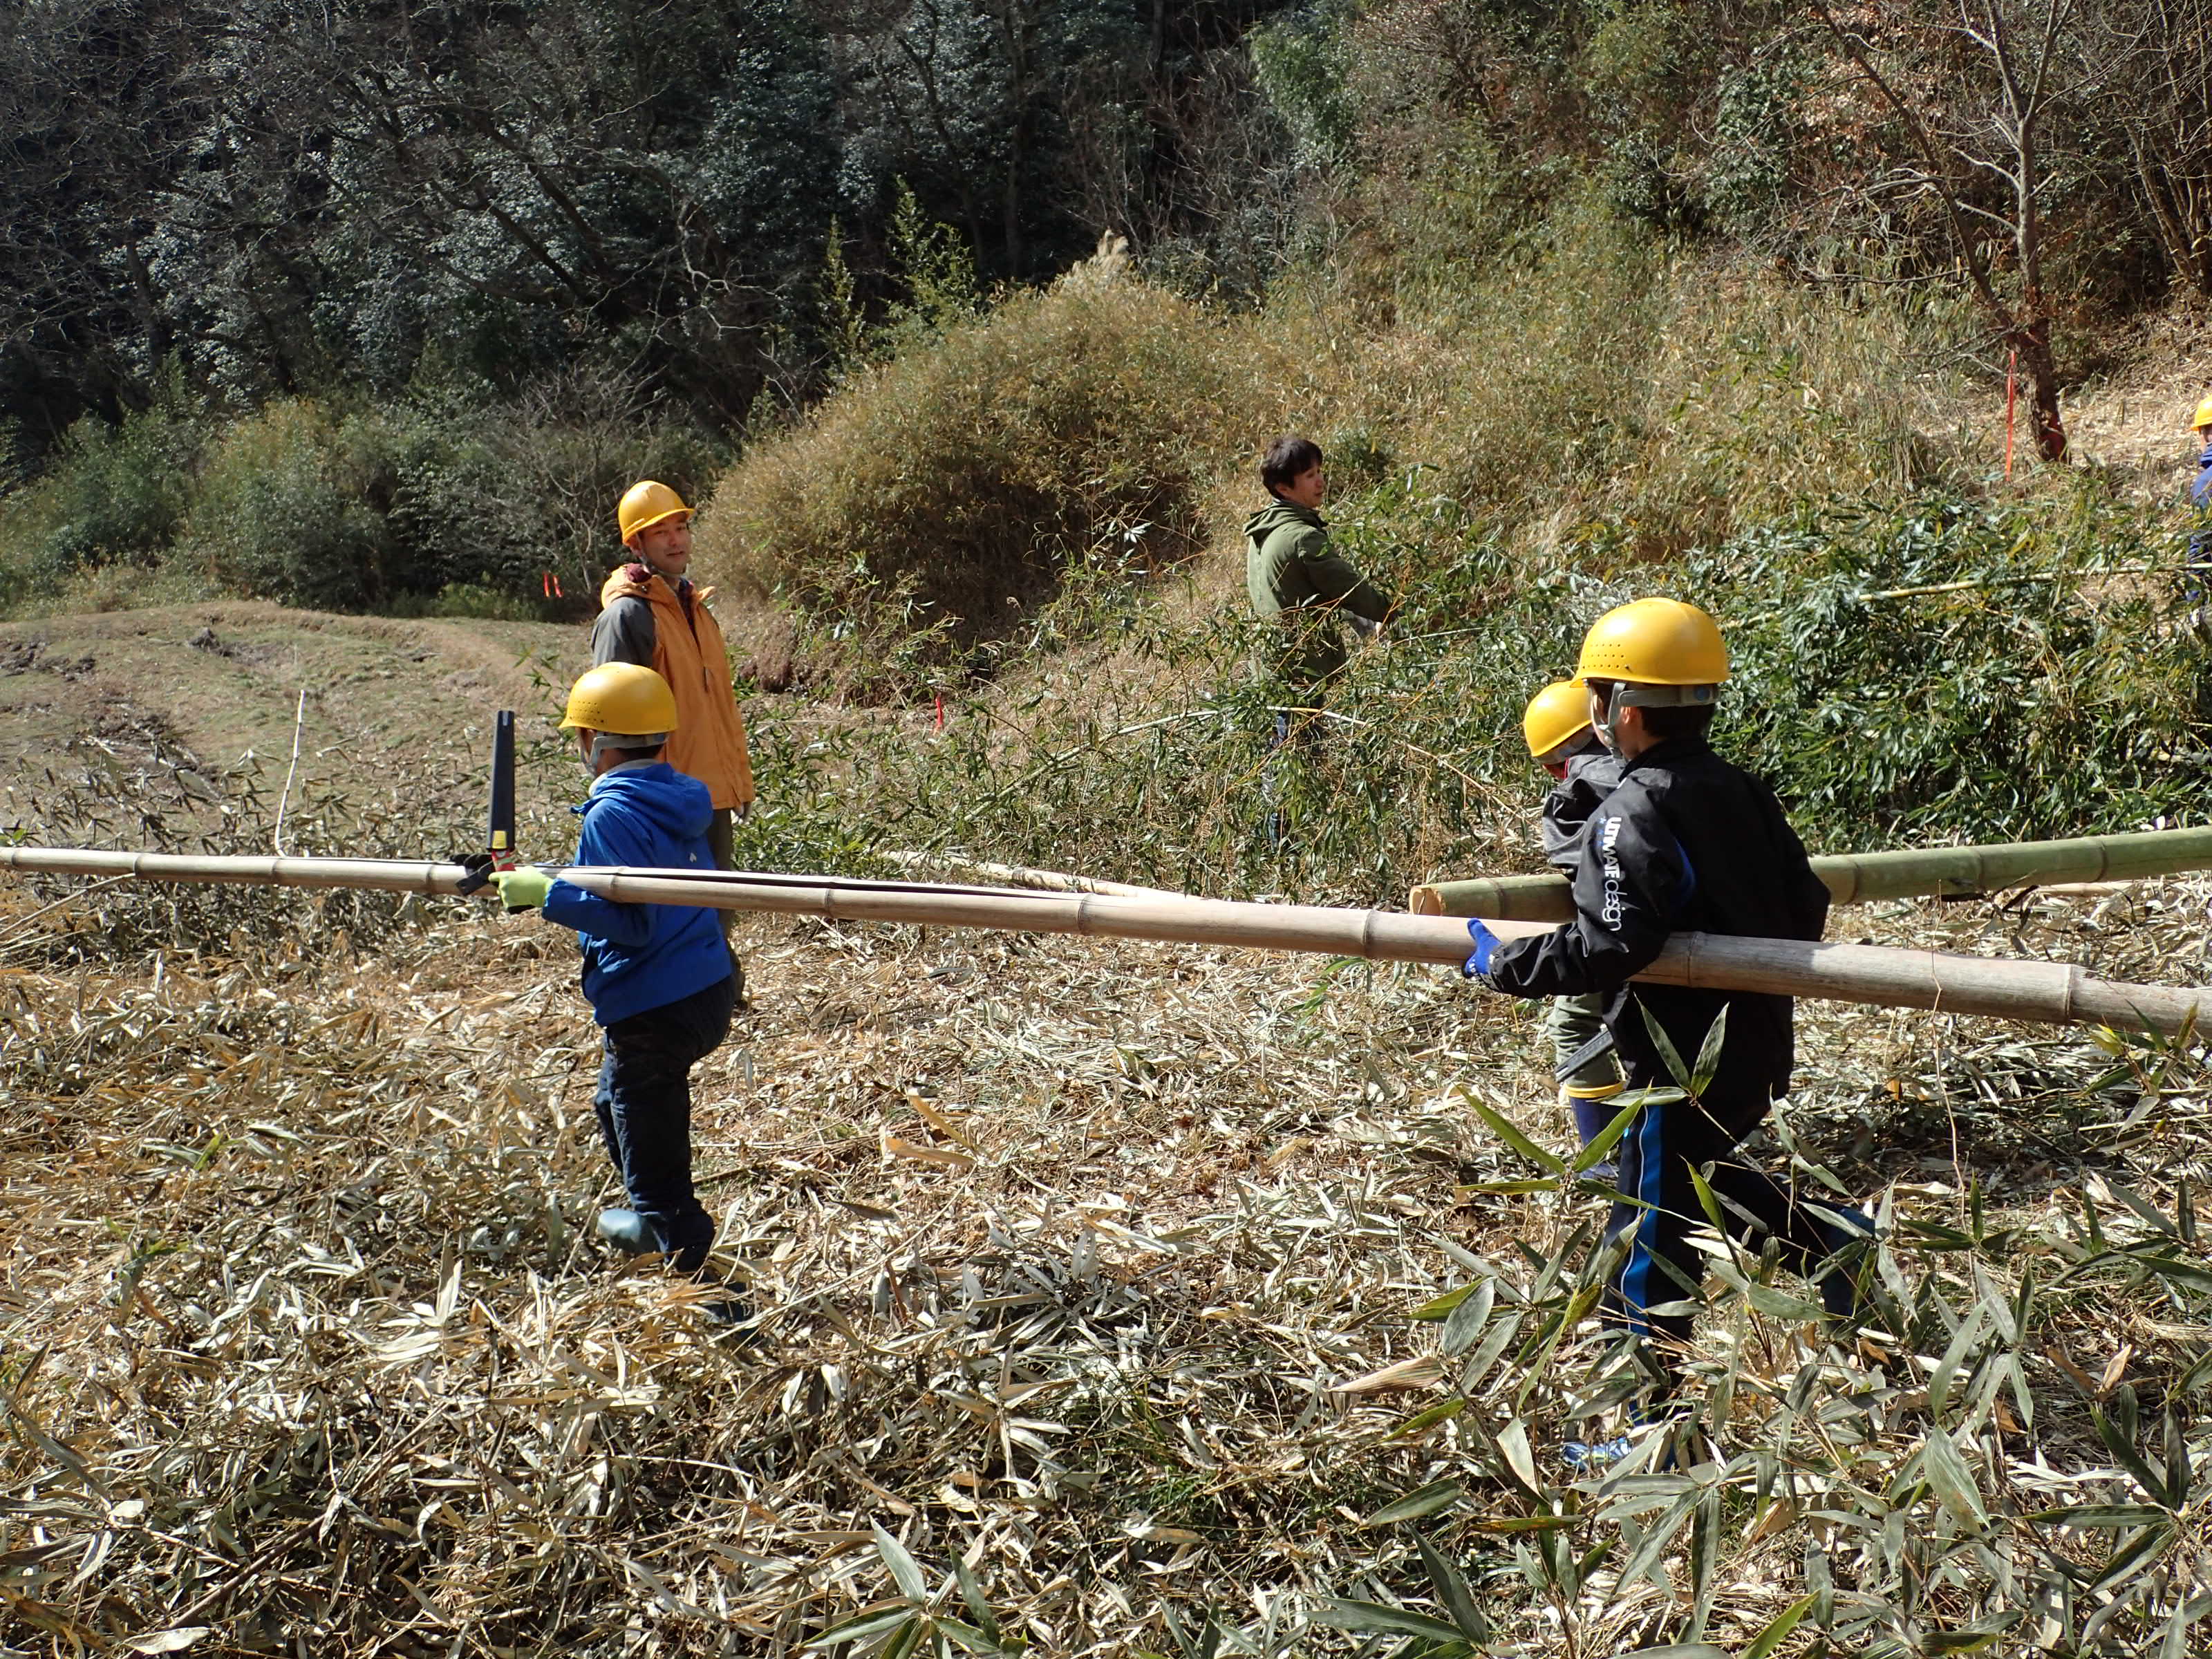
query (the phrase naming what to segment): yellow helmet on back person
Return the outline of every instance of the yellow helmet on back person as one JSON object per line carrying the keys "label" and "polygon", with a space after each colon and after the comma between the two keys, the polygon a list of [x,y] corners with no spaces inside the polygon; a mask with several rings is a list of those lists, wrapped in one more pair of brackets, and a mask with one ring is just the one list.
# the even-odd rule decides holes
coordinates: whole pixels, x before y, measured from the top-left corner
{"label": "yellow helmet on back person", "polygon": [[665,680],[653,669],[631,663],[611,662],[590,669],[575,682],[568,696],[561,729],[586,729],[611,739],[622,739],[609,746],[645,749],[660,744],[678,723],[674,695]]}
{"label": "yellow helmet on back person", "polygon": [[1551,763],[1559,752],[1591,732],[1588,690],[1577,678],[1552,682],[1538,691],[1527,705],[1522,724],[1531,757],[1540,763]]}
{"label": "yellow helmet on back person", "polygon": [[1674,700],[1693,703],[1711,702],[1717,687],[1730,677],[1728,653],[1717,624],[1709,614],[1693,605],[1662,598],[1644,598],[1619,607],[1601,617],[1585,636],[1576,672],[1578,679],[1650,687],[1705,688],[1709,695]]}
{"label": "yellow helmet on back person", "polygon": [[2201,435],[2209,428],[2212,428],[2212,395],[2209,395],[2201,400],[2197,408],[2191,423],[2192,429]]}
{"label": "yellow helmet on back person", "polygon": [[680,514],[688,518],[691,511],[676,490],[663,483],[648,479],[635,483],[620,500],[617,514],[621,539],[627,544],[634,535]]}

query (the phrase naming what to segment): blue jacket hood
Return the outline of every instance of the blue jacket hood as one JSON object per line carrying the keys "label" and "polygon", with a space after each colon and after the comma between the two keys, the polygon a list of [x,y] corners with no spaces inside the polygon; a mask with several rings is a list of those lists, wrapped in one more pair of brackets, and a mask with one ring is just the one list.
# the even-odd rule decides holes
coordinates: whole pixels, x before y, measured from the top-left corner
{"label": "blue jacket hood", "polygon": [[647,765],[623,767],[600,775],[593,781],[587,801],[577,810],[586,817],[611,806],[639,816],[656,835],[689,842],[706,836],[713,817],[711,794],[704,784],[662,762]]}

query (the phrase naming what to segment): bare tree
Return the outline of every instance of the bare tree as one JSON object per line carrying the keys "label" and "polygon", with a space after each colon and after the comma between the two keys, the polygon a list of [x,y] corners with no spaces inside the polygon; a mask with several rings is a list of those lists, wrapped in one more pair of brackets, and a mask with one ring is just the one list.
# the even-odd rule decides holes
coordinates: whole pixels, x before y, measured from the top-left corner
{"label": "bare tree", "polygon": [[2203,297],[2212,300],[2212,0],[2092,0],[2077,41],[2084,71],[2103,74],[2123,94],[2096,101],[2094,117],[2118,141],[2161,247],[2176,274]]}
{"label": "bare tree", "polygon": [[2053,306],[2045,282],[2045,204],[2054,175],[2045,156],[2048,131],[2056,112],[2081,98],[2094,80],[2073,31],[2079,21],[2075,0],[1892,0],[1839,9],[1826,0],[1814,0],[1814,10],[1855,70],[1895,118],[1884,131],[1890,167],[1858,187],[1875,198],[1910,198],[1934,204],[1946,229],[1965,281],[2002,347],[2015,354],[2027,386],[2037,453],[2046,461],[2061,459],[2067,449],[2052,345]]}

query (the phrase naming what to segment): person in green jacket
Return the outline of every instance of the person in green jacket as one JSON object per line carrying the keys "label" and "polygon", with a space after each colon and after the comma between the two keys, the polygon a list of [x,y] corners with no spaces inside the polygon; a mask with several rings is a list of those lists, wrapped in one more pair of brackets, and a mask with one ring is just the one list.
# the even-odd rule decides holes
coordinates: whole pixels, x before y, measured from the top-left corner
{"label": "person in green jacket", "polygon": [[[1261,479],[1273,500],[1245,525],[1248,593],[1256,617],[1278,630],[1262,668],[1269,701],[1275,709],[1272,749],[1279,751],[1294,738],[1310,751],[1317,737],[1323,689],[1345,665],[1347,653],[1337,617],[1340,610],[1365,634],[1378,638],[1392,607],[1389,597],[1330,548],[1327,527],[1318,511],[1328,494],[1321,449],[1306,437],[1286,434],[1273,441],[1261,464]],[[1280,848],[1289,834],[1288,813],[1278,805],[1283,781],[1272,761],[1262,776],[1262,832],[1270,844]]]}
{"label": "person in green jacket", "polygon": [[[1273,499],[1245,524],[1248,590],[1255,617],[1277,623],[1281,632],[1267,665],[1280,693],[1279,703],[1297,708],[1318,708],[1323,685],[1344,666],[1347,653],[1337,617],[1341,611],[1378,635],[1391,610],[1391,600],[1356,568],[1333,552],[1320,508],[1328,493],[1321,449],[1307,438],[1286,434],[1273,441],[1261,466],[1261,481]],[[1287,737],[1288,715],[1278,714],[1278,742]]]}

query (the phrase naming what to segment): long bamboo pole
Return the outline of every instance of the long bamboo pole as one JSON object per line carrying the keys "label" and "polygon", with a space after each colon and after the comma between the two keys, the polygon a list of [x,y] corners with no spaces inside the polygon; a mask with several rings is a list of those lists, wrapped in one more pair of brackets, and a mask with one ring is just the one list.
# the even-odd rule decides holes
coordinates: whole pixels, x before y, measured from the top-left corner
{"label": "long bamboo pole", "polygon": [[[461,863],[256,855],[189,855],[88,849],[0,846],[0,867],[23,872],[128,877],[159,881],[359,889],[453,896],[472,873]],[[877,881],[854,878],[706,871],[668,871],[659,873],[691,880],[781,888],[798,881],[840,891],[1022,896],[1019,890],[985,886]],[[685,904],[708,904],[707,898],[686,897]],[[745,908],[742,904],[725,904],[719,908]]]}
{"label": "long bamboo pole", "polygon": [[[1962,896],[2031,884],[2133,879],[2212,868],[2212,826],[2050,841],[1821,856],[1810,861],[1838,903],[1923,896]],[[1565,877],[1548,874],[1437,883],[1413,888],[1407,907],[1415,914],[1556,921],[1571,917],[1572,906]]]}
{"label": "long bamboo pole", "polygon": [[[670,903],[851,920],[1159,940],[1456,966],[1469,949],[1465,923],[1458,918],[1322,907],[1052,893],[744,872],[578,867],[558,872],[572,884],[618,902]],[[1681,934],[1638,978],[1646,982],[1820,998],[2059,1024],[2091,1023],[2172,1033],[2191,1027],[2212,992],[2100,981],[2070,964],[1957,956],[1899,948]],[[210,857],[0,846],[0,868],[43,873],[453,894],[467,872],[458,864],[307,858]],[[1500,931],[1518,933],[1541,929],[1501,919]]]}

